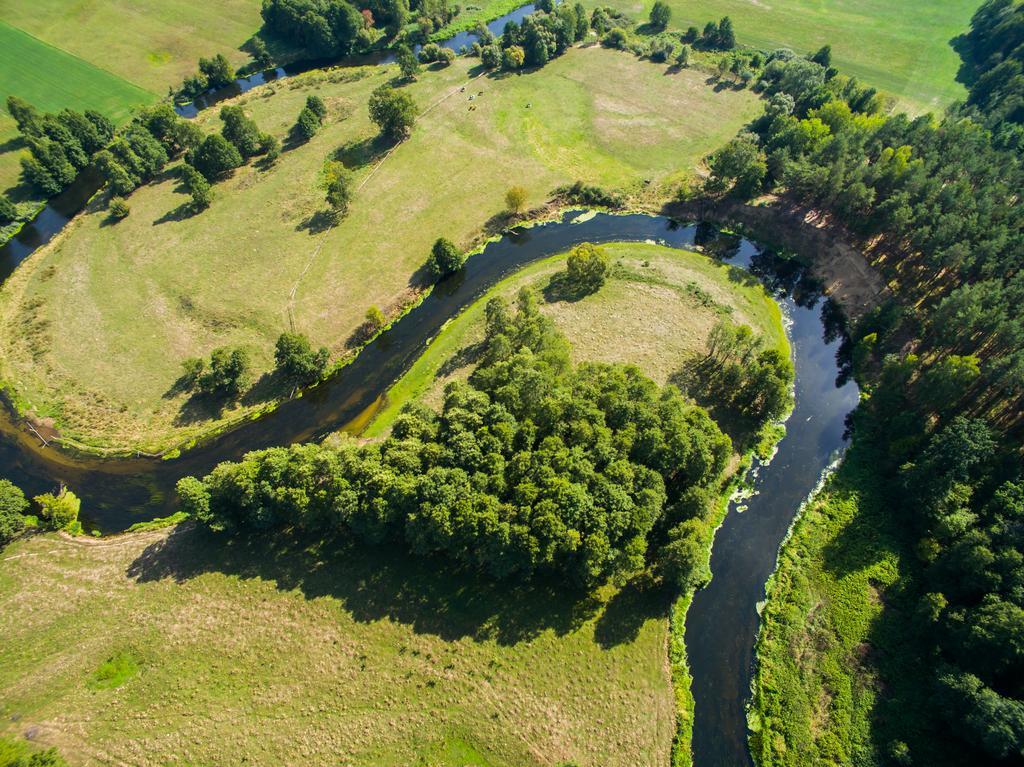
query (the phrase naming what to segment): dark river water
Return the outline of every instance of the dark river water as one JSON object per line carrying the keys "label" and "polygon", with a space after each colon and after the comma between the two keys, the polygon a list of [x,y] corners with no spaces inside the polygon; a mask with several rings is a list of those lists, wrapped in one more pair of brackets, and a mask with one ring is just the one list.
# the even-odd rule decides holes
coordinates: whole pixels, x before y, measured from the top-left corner
{"label": "dark river water", "polygon": [[770,286],[787,314],[796,370],[796,406],[774,460],[756,470],[756,495],[744,502],[745,510],[731,509],[714,542],[711,584],[696,595],[687,618],[686,640],[696,702],[694,747],[696,767],[749,766],[744,705],[748,697],[758,616],[756,606],[764,597],[764,583],[774,568],[778,548],[799,507],[844,445],[844,418],[859,398],[854,384],[837,386],[836,340],[828,332],[818,293],[802,278],[802,271],[750,242],[703,226],[680,226],[663,217],[599,215],[576,224],[569,220],[516,231],[490,244],[459,273],[441,282],[421,304],[369,345],[335,377],[261,419],[247,423],[173,460],[76,458],[43,444],[5,412],[0,418],[0,473],[32,494],[52,489],[62,481],[82,498],[82,520],[90,527],[108,533],[175,511],[174,484],[180,476],[206,473],[219,461],[238,459],[248,450],[318,439],[348,424],[373,405],[410,366],[446,323],[502,278],[529,263],[563,251],[579,242],[654,241],[677,247],[700,244],[713,256],[750,269]]}

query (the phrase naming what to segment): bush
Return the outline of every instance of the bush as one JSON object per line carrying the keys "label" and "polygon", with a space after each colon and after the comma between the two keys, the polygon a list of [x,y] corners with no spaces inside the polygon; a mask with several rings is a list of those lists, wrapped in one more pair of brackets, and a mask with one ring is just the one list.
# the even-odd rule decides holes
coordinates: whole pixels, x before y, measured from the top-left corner
{"label": "bush", "polygon": [[527,191],[521,186],[513,186],[508,189],[505,195],[505,199],[507,210],[514,214],[521,213],[525,206],[527,199]]}
{"label": "bush", "polygon": [[462,267],[465,261],[465,256],[459,252],[455,245],[445,238],[439,238],[434,244],[426,265],[433,277],[439,279],[457,271]]}
{"label": "bush", "polygon": [[569,204],[604,207],[612,209],[622,208],[624,202],[621,196],[614,192],[608,191],[596,185],[586,185],[580,180],[569,186],[556,188],[553,193]]}
{"label": "bush", "polygon": [[110,199],[109,206],[109,212],[111,217],[116,220],[120,220],[126,218],[130,213],[130,208],[124,198],[119,196],[115,196]]}
{"label": "bush", "polygon": [[28,509],[29,504],[22,491],[10,481],[0,479],[0,547],[20,534],[25,527],[24,513]]}
{"label": "bush", "polygon": [[602,45],[605,47],[623,50],[627,47],[628,37],[626,31],[621,28],[616,27],[608,31],[602,38]]}
{"label": "bush", "polygon": [[0,196],[0,225],[5,225],[14,222],[18,217],[17,207],[5,196]]}
{"label": "bush", "polygon": [[387,322],[386,317],[377,305],[371,305],[368,309],[365,315],[365,324],[370,335],[372,335],[384,328]]}
{"label": "bush", "polygon": [[668,26],[671,16],[671,7],[663,0],[656,0],[653,5],[649,17],[651,25],[658,29],[664,29]]}
{"label": "bush", "polygon": [[41,506],[40,515],[50,529],[61,530],[71,527],[77,522],[81,504],[80,499],[66,487],[62,487],[57,495],[49,493],[37,496],[33,499]]}
{"label": "bush", "polygon": [[594,293],[604,285],[608,269],[608,261],[603,249],[591,243],[582,243],[573,249],[568,257],[566,275],[568,285],[576,295]]}

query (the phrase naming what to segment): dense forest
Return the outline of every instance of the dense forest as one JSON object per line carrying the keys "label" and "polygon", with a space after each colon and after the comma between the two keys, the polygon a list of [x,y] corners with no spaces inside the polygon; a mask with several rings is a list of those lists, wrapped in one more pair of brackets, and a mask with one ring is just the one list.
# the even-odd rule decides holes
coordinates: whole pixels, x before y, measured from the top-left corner
{"label": "dense forest", "polygon": [[[1022,5],[1008,0],[988,0],[975,15],[971,31],[958,40],[970,89],[967,101],[951,108],[945,118],[882,116],[878,96],[820,63],[781,51],[770,55],[759,85],[766,91],[766,111],[750,128],[712,156],[710,191],[748,197],[774,190],[797,204],[824,212],[863,243],[867,254],[889,282],[888,300],[852,327],[848,349],[852,370],[869,396],[851,422],[856,439],[878,446],[879,471],[916,554],[899,587],[918,606],[912,615],[896,616],[935,674],[919,681],[930,688],[929,741],[943,743],[954,764],[1019,764],[1024,754],[1024,485],[1021,475],[1021,430],[1024,413],[1024,213],[1019,200],[1024,181],[1019,152],[1024,103],[1021,77]],[[906,733],[889,748],[895,763],[913,764],[917,733]],[[900,701],[886,700],[887,730],[899,732]]]}
{"label": "dense forest", "polygon": [[498,298],[486,306],[486,336],[481,360],[467,382],[449,383],[440,414],[420,405],[407,406],[384,441],[362,445],[351,439],[253,452],[239,463],[223,463],[204,479],[185,478],[177,486],[184,510],[212,529],[239,535],[280,529],[319,538],[342,534],[370,544],[401,541],[416,555],[442,555],[497,579],[551,573],[586,589],[656,562],[668,579],[685,588],[704,559],[699,524],[719,499],[732,443],[702,409],[690,403],[673,387],[660,388],[634,367],[599,364],[570,365],[568,343],[538,311],[533,293],[521,292],[516,312]]}

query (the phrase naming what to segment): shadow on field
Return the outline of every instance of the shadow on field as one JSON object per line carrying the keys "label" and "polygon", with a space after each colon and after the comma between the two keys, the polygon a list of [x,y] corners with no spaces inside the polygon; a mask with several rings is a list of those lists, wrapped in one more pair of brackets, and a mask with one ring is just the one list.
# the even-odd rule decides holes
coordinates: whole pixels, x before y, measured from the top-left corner
{"label": "shadow on field", "polygon": [[493,640],[505,646],[527,641],[549,630],[560,636],[573,632],[600,614],[594,632],[603,648],[634,640],[646,619],[665,617],[668,603],[639,588],[627,588],[614,597],[603,614],[599,597],[569,590],[563,581],[536,581],[528,585],[492,582],[473,571],[458,570],[447,560],[411,557],[401,544],[373,547],[335,541],[306,546],[285,536],[263,536],[258,539],[240,539],[212,533],[197,525],[186,524],[178,526],[169,536],[148,546],[129,567],[126,574],[140,583],[170,579],[180,583],[210,572],[219,572],[240,578],[273,581],[281,591],[299,590],[307,599],[333,598],[360,623],[387,619],[409,625],[418,633],[435,635],[449,642],[467,637],[478,641]]}

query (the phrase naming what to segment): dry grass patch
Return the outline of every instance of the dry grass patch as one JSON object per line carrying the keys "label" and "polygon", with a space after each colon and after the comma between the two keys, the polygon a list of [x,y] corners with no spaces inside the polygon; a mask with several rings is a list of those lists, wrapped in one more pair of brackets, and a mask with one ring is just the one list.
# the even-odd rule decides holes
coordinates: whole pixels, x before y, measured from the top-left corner
{"label": "dry grass patch", "polygon": [[[271,763],[525,767],[571,761],[588,766],[665,764],[673,732],[672,693],[664,662],[666,627],[661,600],[606,590],[593,599],[571,599],[554,587],[495,587],[469,574],[449,573],[436,562],[410,562],[404,554],[389,551],[347,552],[341,547],[310,551],[227,542],[188,527],[111,539],[118,545],[88,546],[43,535],[8,547],[0,564],[0,675],[2,731],[12,735],[35,729],[38,741],[59,746],[72,764],[131,764],[135,765]],[[117,681],[117,686],[95,683],[104,666]]]}

